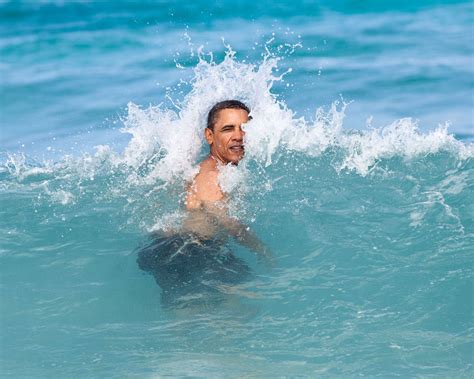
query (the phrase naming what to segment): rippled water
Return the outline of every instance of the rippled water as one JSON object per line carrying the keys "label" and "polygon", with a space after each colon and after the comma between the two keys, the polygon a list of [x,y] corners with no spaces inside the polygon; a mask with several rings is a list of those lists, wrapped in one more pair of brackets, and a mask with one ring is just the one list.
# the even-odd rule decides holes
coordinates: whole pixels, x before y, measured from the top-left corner
{"label": "rippled water", "polygon": [[[469,377],[472,373],[472,257],[474,242],[472,108],[472,4],[465,2],[434,2],[417,5],[407,2],[368,2],[363,6],[347,2],[295,3],[271,6],[247,2],[230,5],[222,3],[107,2],[0,2],[1,108],[0,211],[1,309],[1,371],[7,377],[239,377],[305,377],[400,376]],[[230,213],[257,234],[273,252],[278,263],[271,270],[260,263],[252,252],[232,241],[227,247],[250,266],[253,275],[242,283],[219,288],[219,296],[202,306],[164,307],[154,278],[137,267],[137,253],[148,243],[150,233],[178,226],[183,217],[184,187],[207,150],[201,135],[208,108],[223,98],[239,98],[251,106],[253,119],[246,127],[246,156],[238,167],[222,167],[219,180],[230,199]]]}

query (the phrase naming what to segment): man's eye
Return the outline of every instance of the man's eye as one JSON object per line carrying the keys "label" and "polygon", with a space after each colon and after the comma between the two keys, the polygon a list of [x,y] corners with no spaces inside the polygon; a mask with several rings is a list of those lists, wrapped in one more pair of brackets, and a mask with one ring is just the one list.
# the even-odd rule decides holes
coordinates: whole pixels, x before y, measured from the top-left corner
{"label": "man's eye", "polygon": [[233,129],[233,127],[229,126],[225,126],[227,127],[222,128],[222,131],[229,131]]}

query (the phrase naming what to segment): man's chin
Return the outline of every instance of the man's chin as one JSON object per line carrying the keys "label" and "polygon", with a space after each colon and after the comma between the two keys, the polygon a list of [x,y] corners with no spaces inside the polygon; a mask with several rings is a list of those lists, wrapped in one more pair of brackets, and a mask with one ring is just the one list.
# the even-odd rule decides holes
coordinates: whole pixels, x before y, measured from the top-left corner
{"label": "man's chin", "polygon": [[220,156],[222,157],[218,159],[225,164],[231,164],[236,165],[243,159],[244,155],[244,153],[239,154],[235,153],[229,153],[225,155]]}
{"label": "man's chin", "polygon": [[233,157],[230,161],[230,163],[234,165],[238,165],[238,164],[243,158],[244,157],[243,154],[237,157]]}

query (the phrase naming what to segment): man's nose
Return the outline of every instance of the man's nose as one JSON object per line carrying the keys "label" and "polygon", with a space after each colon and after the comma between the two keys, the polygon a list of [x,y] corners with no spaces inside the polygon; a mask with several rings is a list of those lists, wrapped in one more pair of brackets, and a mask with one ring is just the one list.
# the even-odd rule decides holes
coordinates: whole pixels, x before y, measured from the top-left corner
{"label": "man's nose", "polygon": [[239,127],[235,129],[233,137],[237,140],[243,140],[244,134],[245,136],[245,131],[241,128],[243,127]]}

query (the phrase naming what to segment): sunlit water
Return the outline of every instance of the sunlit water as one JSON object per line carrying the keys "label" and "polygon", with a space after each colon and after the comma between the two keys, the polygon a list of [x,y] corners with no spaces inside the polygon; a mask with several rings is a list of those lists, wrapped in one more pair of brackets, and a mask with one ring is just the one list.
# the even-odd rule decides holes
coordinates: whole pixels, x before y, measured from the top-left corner
{"label": "sunlit water", "polygon": [[[468,30],[473,15],[471,3],[417,6],[401,3],[357,9],[345,3],[266,8],[249,2],[231,10],[219,5],[153,5],[123,2],[116,9],[103,2],[1,2],[2,150],[0,171],[1,371],[6,377],[296,377],[402,376],[469,377],[472,373],[472,258],[474,242],[474,170],[472,136],[472,46]],[[218,180],[229,197],[229,211],[264,241],[278,260],[274,269],[262,265],[252,252],[232,241],[226,247],[249,265],[252,274],[239,284],[224,287],[205,304],[165,308],[155,278],[138,268],[137,255],[156,231],[179,227],[183,217],[184,189],[208,149],[201,138],[207,112],[216,101],[236,97],[250,105],[253,119],[246,127],[246,156],[238,167],[223,167]],[[365,119],[375,116],[368,128]]]}

